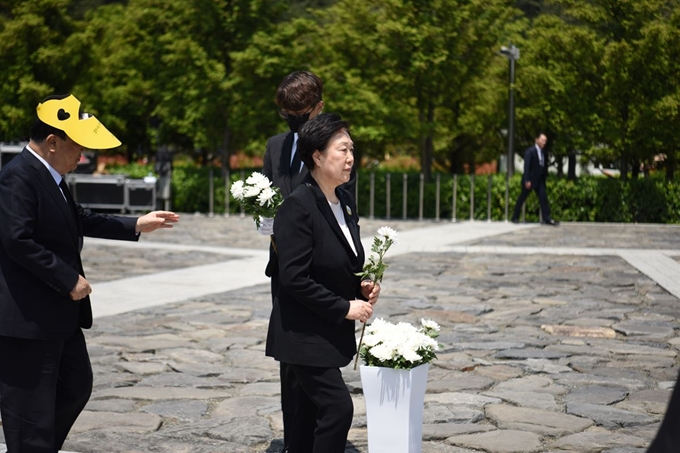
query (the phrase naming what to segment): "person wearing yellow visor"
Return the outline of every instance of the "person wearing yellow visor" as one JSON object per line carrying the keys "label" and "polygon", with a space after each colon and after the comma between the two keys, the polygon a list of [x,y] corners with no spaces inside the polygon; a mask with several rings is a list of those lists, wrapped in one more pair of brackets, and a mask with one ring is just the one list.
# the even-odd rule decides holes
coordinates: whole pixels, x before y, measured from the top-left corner
{"label": "person wearing yellow visor", "polygon": [[63,176],[77,166],[82,151],[86,149],[107,149],[120,146],[121,142],[94,117],[80,112],[80,102],[73,95],[49,97],[37,106],[37,118],[30,132],[30,141],[23,151],[0,170],[0,412],[7,452],[56,453],[62,446],[71,427],[88,401],[93,385],[92,371],[82,330],[92,326],[92,310],[89,296],[92,289],[85,276],[80,255],[84,236],[136,241],[141,233],[172,227],[178,220],[177,214],[167,211],[154,211],[138,218],[98,214],[85,209],[73,200]]}

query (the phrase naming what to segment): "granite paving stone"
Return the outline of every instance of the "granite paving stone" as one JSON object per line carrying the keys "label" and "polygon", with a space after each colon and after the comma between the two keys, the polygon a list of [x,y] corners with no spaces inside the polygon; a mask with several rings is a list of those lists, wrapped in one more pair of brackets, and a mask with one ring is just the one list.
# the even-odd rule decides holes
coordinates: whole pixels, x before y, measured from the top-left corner
{"label": "granite paving stone", "polygon": [[495,453],[527,453],[540,452],[542,449],[541,437],[537,434],[531,432],[515,430],[496,430],[483,433],[453,436],[447,439],[447,443],[468,448],[472,448]]}
{"label": "granite paving stone", "polygon": [[631,393],[626,400],[615,405],[618,408],[638,412],[660,415],[664,414],[670,400],[672,391],[668,390],[658,389],[650,389]]}
{"label": "granite paving stone", "polygon": [[575,389],[571,391],[562,399],[567,403],[584,403],[608,405],[624,400],[629,395],[629,391],[625,388],[594,385],[592,386],[587,386]]}
{"label": "granite paving stone", "polygon": [[644,447],[648,445],[647,441],[639,437],[623,434],[615,431],[611,431],[600,429],[589,431],[574,434],[563,437],[550,444],[550,448],[560,451],[571,451],[583,453],[599,453],[609,448],[620,447]]}
{"label": "granite paving stone", "polygon": [[[562,224],[558,229],[529,225],[402,221],[361,218],[362,235],[369,240],[379,226],[388,225],[398,230],[405,241],[394,246],[375,315],[390,321],[419,322],[422,317],[432,319],[442,326],[439,357],[430,368],[424,412],[423,453],[643,453],[657,430],[678,373],[680,303],[677,295],[625,260],[623,252],[680,256],[680,225]],[[207,264],[252,262],[252,256],[262,256],[262,266],[252,271],[262,276],[270,239],[256,232],[251,218],[183,215],[177,228],[142,236],[138,244],[86,240],[83,256],[85,270],[93,282],[94,327],[86,332],[95,381],[92,397],[65,444],[64,450],[81,453],[214,453],[280,453],[283,444],[278,363],[264,356],[264,343],[272,301],[268,282],[217,291],[201,288],[197,296],[155,306],[144,305],[110,316],[98,316],[97,283],[125,282],[134,288],[136,275],[161,277]],[[350,365],[341,369],[353,397],[355,414],[345,453],[368,453],[366,420],[360,376]]]}
{"label": "granite paving stone", "polygon": [[156,403],[147,405],[142,407],[141,410],[145,412],[159,415],[165,417],[183,420],[194,420],[199,419],[206,414],[209,405],[203,401],[189,400],[175,400],[173,401],[163,401]]}
{"label": "granite paving stone", "polygon": [[567,403],[566,412],[595,421],[598,425],[610,429],[614,429],[643,424],[649,424],[657,419],[642,413],[620,409],[613,406],[585,403],[575,403]]}
{"label": "granite paving stone", "polygon": [[545,393],[521,391],[490,391],[483,393],[486,395],[498,398],[517,406],[540,409],[551,411],[558,411],[561,407],[556,401],[555,397],[549,393]]}
{"label": "granite paving stone", "polygon": [[555,437],[560,437],[587,429],[594,424],[592,420],[555,412],[532,408],[520,407],[508,405],[490,405],[485,408],[487,417],[500,429],[507,429],[534,432],[541,435]]}

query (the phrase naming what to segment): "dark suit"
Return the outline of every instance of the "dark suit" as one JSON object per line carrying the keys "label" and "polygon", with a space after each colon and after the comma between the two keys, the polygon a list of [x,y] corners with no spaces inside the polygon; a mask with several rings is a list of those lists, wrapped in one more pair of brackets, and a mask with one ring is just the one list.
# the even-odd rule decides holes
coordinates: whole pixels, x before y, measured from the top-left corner
{"label": "dark suit", "polygon": [[273,136],[268,141],[264,157],[263,174],[268,177],[274,186],[279,188],[283,197],[286,198],[295,189],[308,173],[307,168],[303,166],[299,172],[291,174],[291,155],[294,138],[294,132],[288,132]]}
{"label": "dark suit", "polygon": [[[264,163],[262,173],[272,181],[272,185],[279,188],[284,199],[290,195],[293,191],[308,174],[308,170],[303,164],[299,171],[291,171],[291,157],[294,140],[294,133],[289,131],[271,137],[268,141],[264,158]],[[295,395],[296,390],[295,386],[297,381],[292,371],[288,369],[286,364],[282,362],[280,368],[281,388],[281,400],[283,416],[284,434],[284,448],[287,448],[290,429],[297,399]],[[278,278],[273,277],[276,273],[277,260],[274,249],[270,246],[270,259],[265,274],[272,278],[271,283],[272,298],[276,295],[278,284]],[[355,170],[353,169],[349,182],[341,186],[355,196]],[[297,170],[299,163],[299,157],[294,162]]]}
{"label": "dark suit", "polygon": [[113,239],[138,240],[135,232],[136,218],[97,215],[76,204],[67,189],[64,195],[46,167],[29,150],[25,150],[1,170],[0,179],[0,406],[6,443],[10,452],[52,453],[58,451],[72,425],[89,398],[92,386],[92,372],[81,328],[89,328],[92,324],[92,312],[89,297],[74,302],[69,295],[80,275],[84,275],[80,254],[83,235]]}
{"label": "dark suit", "polygon": [[352,420],[353,405],[339,369],[349,363],[356,352],[355,323],[345,318],[349,310],[350,300],[361,298],[360,279],[356,274],[363,268],[364,254],[360,239],[358,220],[352,195],[339,187],[336,191],[358,255],[353,252],[321,190],[310,175],[284,202],[277,213],[274,224],[274,235],[278,249],[278,274],[279,288],[275,295],[266,344],[266,355],[290,366],[300,390],[296,394],[296,409],[293,427],[290,433],[290,451],[296,453],[322,453],[344,452],[346,439]]}
{"label": "dark suit", "polygon": [[[524,160],[524,171],[522,179],[522,190],[514,209],[512,220],[517,221],[519,217],[522,206],[526,200],[531,191],[536,191],[539,201],[543,223],[551,220],[550,211],[547,195],[546,183],[547,167],[547,160],[545,150],[542,150],[543,157],[541,162],[538,155],[537,145],[533,145],[525,151]],[[527,181],[531,181],[531,188],[527,189],[525,185]]]}

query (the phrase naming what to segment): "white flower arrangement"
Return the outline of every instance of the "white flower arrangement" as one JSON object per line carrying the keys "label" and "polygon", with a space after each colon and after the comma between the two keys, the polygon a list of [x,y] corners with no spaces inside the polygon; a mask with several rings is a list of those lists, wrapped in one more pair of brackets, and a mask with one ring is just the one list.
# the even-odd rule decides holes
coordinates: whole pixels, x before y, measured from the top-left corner
{"label": "white flower arrangement", "polygon": [[379,318],[367,327],[359,353],[366,366],[386,367],[397,369],[410,369],[430,362],[436,359],[436,351],[440,349],[440,344],[435,340],[439,336],[440,326],[432,320],[421,319],[421,327],[417,328],[411,324],[402,322],[394,324]]}
{"label": "white flower arrangement", "polygon": [[260,227],[260,217],[266,217],[273,218],[283,199],[278,188],[271,185],[271,181],[264,175],[256,171],[251,174],[245,181],[239,180],[232,184],[230,191],[235,200],[240,203],[245,213],[253,216],[258,228]]}

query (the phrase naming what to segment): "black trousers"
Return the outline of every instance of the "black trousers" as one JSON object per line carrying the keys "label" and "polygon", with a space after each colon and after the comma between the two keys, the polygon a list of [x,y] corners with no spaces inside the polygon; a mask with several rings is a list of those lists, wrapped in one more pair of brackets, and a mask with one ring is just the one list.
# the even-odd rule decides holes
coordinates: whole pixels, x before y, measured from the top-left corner
{"label": "black trousers", "polygon": [[651,445],[646,453],[677,453],[680,449],[680,374],[679,374],[665,415],[660,427]]}
{"label": "black trousers", "polygon": [[294,422],[294,417],[297,404],[297,395],[298,387],[297,380],[293,371],[289,364],[280,361],[281,400],[281,404],[283,417],[284,443],[284,447],[283,452],[287,452],[288,450],[291,429]]}
{"label": "black trousers", "polygon": [[5,440],[9,453],[56,453],[62,446],[72,426],[89,399],[92,389],[93,375],[84,337],[81,330],[77,329],[73,336],[63,341],[22,339],[0,336],[0,410]]}
{"label": "black trousers", "polygon": [[545,222],[551,220],[550,210],[547,195],[546,184],[545,180],[541,180],[538,184],[532,185],[531,189],[527,189],[522,180],[522,190],[514,208],[512,220],[516,222],[519,218],[522,206],[531,192],[531,191],[535,191],[538,197],[541,211],[542,221]]}
{"label": "black trousers", "polygon": [[298,384],[297,403],[289,438],[289,453],[344,453],[349,430],[352,424],[353,410],[353,404],[347,387],[338,368],[322,368],[288,364]]}

